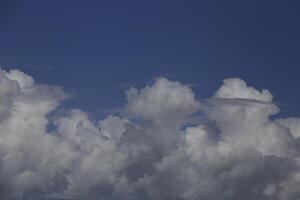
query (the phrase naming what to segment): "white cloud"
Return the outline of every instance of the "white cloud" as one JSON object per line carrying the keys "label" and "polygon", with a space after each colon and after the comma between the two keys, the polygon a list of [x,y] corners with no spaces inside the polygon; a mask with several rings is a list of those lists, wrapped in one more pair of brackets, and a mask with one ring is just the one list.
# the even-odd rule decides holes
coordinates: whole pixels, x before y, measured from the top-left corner
{"label": "white cloud", "polygon": [[[226,79],[218,91],[206,103],[197,101],[193,92],[188,86],[165,78],[158,78],[153,84],[139,90],[134,88],[127,91],[126,102],[121,116],[113,115],[95,123],[82,110],[72,109],[63,113],[54,111],[68,95],[59,87],[36,84],[32,77],[17,70],[7,71],[0,70],[0,199],[31,199],[37,197],[73,197],[79,199],[112,199],[132,200],[147,199],[166,200],[170,199],[185,200],[201,199],[210,200],[248,200],[253,199],[292,200],[300,198],[300,145],[299,141],[300,119],[294,118],[272,120],[270,116],[280,111],[272,102],[273,96],[268,90],[260,91],[250,87],[241,79]],[[49,132],[47,127],[51,123],[56,127]],[[203,120],[194,120],[195,115]]]}
{"label": "white cloud", "polygon": [[264,101],[272,101],[273,97],[273,96],[268,90],[264,89],[261,92],[252,87],[247,86],[246,82],[244,80],[237,78],[232,78],[230,79],[225,79],[222,86],[220,88],[215,94],[214,97],[219,98],[241,98],[257,100]]}
{"label": "white cloud", "polygon": [[171,117],[178,118],[185,117],[193,112],[197,109],[199,105],[192,91],[189,87],[178,82],[170,81],[165,78],[158,78],[152,86],[147,86],[139,91],[135,88],[129,89],[126,93],[127,105],[126,103],[125,109],[129,115],[157,121],[163,120],[166,116]]}
{"label": "white cloud", "polygon": [[279,119],[278,122],[283,125],[287,127],[291,132],[295,138],[299,138],[300,136],[300,119],[298,118],[294,118],[290,117],[292,118],[283,119]]}

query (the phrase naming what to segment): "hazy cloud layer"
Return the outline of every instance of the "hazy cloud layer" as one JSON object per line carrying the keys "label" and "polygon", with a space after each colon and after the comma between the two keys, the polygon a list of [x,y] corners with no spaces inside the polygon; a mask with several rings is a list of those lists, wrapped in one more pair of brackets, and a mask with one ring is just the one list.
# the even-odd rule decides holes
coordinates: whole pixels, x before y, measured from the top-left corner
{"label": "hazy cloud layer", "polygon": [[[268,90],[260,91],[247,85],[245,81],[237,78],[224,80],[224,84],[209,98],[204,101],[197,100],[191,88],[181,83],[163,78],[159,78],[152,84],[141,89],[131,88],[126,93],[126,102],[119,116],[111,115],[100,121],[91,120],[87,114],[80,110],[75,109],[64,112],[55,112],[58,106],[68,95],[59,87],[36,84],[32,77],[17,70],[6,71],[0,70],[0,199],[6,200],[25,199],[43,199],[47,198],[58,199],[66,198],[108,200],[254,200],[291,200],[300,199],[300,119],[294,118],[271,120],[270,116],[279,112],[278,106],[272,102],[273,96]],[[48,128],[51,123],[52,129]]]}

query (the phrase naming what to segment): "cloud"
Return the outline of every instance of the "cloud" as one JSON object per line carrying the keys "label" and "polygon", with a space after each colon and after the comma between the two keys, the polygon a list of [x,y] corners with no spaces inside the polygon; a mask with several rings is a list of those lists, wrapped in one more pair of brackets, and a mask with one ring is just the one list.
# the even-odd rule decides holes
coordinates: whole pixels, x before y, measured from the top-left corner
{"label": "cloud", "polygon": [[125,107],[127,114],[132,116],[139,117],[151,120],[161,120],[168,116],[169,117],[185,117],[190,114],[196,111],[199,106],[192,91],[189,87],[178,82],[170,81],[165,78],[158,78],[152,86],[147,86],[139,91],[138,89],[134,88],[130,88],[126,93],[126,97],[127,103]]}
{"label": "cloud", "polygon": [[[189,85],[159,77],[153,84],[140,89],[132,88],[126,92],[126,102],[119,115],[108,115],[105,119],[94,122],[84,111],[76,109],[56,113],[63,100],[69,96],[61,87],[36,84],[32,77],[17,70],[6,71],[0,70],[0,199],[6,200],[35,199],[74,199],[137,200],[141,199],[172,200],[250,200],[254,199],[271,200],[292,200],[300,198],[300,132],[300,118],[274,119],[269,117],[281,111],[272,101],[273,95],[267,90],[260,91],[248,86],[245,81],[237,78],[224,80],[223,84],[212,97],[205,100],[197,100]],[[49,130],[49,124],[54,126]]]}
{"label": "cloud", "polygon": [[252,87],[247,86],[247,85],[245,81],[238,78],[232,78],[230,79],[225,79],[222,86],[219,89],[215,94],[214,97],[219,98],[240,98],[257,100],[264,101],[272,101],[273,97],[273,96],[268,90],[264,89],[261,92]]}

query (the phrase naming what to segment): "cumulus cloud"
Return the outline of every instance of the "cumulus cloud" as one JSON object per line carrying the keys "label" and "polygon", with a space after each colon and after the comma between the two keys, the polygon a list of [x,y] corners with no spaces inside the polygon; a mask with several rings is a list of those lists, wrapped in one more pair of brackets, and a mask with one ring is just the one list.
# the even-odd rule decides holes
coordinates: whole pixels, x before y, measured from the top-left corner
{"label": "cumulus cloud", "polygon": [[[108,115],[105,119],[94,122],[84,111],[76,109],[60,112],[58,107],[69,95],[60,87],[36,84],[32,77],[17,70],[6,71],[0,70],[0,199],[7,200],[36,199],[69,199],[138,200],[142,199],[171,200],[251,200],[256,199],[269,200],[294,200],[300,198],[300,118],[274,119],[269,117],[281,111],[272,101],[273,96],[269,90],[258,90],[249,86],[241,78],[225,79],[223,85],[207,100],[197,100],[191,88],[187,85],[161,77],[152,84],[141,89],[131,88],[126,93],[126,102],[121,112],[116,115]],[[48,128],[51,123],[52,129]]]}

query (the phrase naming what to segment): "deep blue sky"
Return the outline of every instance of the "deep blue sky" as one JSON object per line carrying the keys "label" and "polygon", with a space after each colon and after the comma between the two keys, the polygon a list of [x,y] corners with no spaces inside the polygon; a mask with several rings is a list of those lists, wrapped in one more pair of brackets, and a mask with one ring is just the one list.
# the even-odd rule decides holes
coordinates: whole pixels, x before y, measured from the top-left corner
{"label": "deep blue sky", "polygon": [[130,85],[141,87],[158,76],[164,76],[193,85],[199,99],[209,97],[220,85],[224,78],[233,77],[239,77],[245,79],[249,84],[259,88],[268,88],[276,96],[274,101],[295,107],[285,106],[283,114],[289,115],[300,116],[300,44],[300,5],[297,1],[277,0],[226,1],[222,0],[192,1],[175,0],[165,1],[144,1],[140,0],[130,1],[40,0],[0,0],[0,64],[4,69],[17,68],[31,75],[40,83],[60,85],[78,96],[66,104],[87,111],[94,112],[98,110],[114,108],[124,103],[124,90]]}

